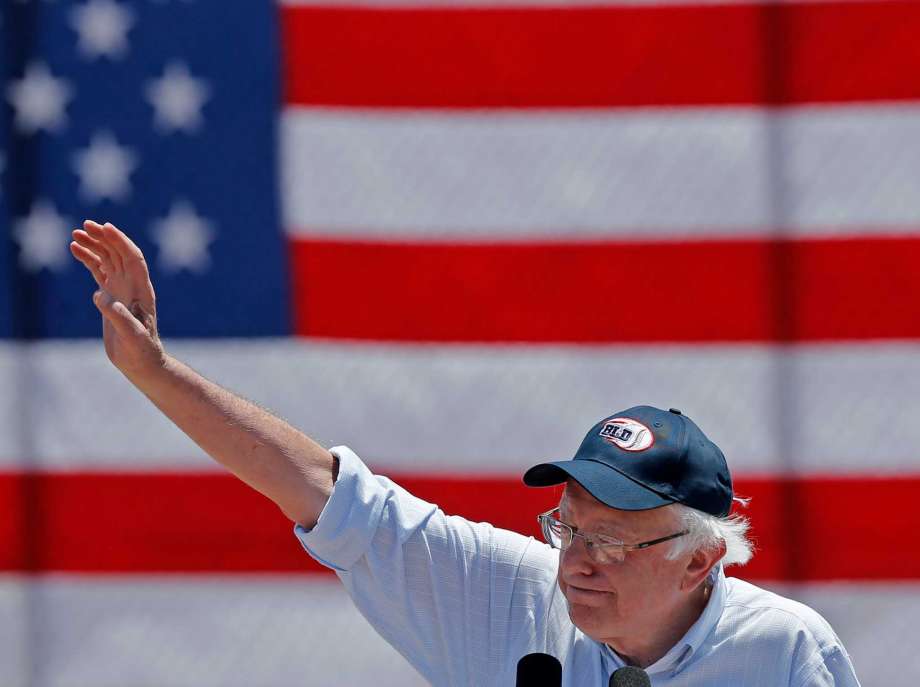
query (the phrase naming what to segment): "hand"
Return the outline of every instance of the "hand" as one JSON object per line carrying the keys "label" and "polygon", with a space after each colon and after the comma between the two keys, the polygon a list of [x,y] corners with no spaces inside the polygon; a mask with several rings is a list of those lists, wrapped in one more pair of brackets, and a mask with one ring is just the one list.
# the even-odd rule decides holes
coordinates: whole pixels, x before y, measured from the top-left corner
{"label": "hand", "polygon": [[143,253],[126,235],[110,223],[102,225],[87,219],[82,230],[74,230],[72,234],[74,240],[70,245],[71,253],[89,270],[99,287],[92,300],[103,316],[103,334],[105,349],[110,360],[129,378],[164,364],[166,355],[157,333],[155,295]]}

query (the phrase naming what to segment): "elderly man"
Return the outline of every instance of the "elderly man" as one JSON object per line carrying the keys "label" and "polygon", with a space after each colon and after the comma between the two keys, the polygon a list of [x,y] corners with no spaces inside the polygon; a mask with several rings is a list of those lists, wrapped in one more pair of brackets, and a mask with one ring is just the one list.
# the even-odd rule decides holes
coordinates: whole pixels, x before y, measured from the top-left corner
{"label": "elderly man", "polygon": [[166,353],[157,337],[154,293],[142,252],[116,227],[87,221],[74,235],[71,250],[100,285],[93,301],[102,314],[105,350],[115,366],[208,454],[273,501],[296,523],[295,531],[308,553],[337,573],[363,614],[428,680],[437,685],[513,685],[519,658],[537,651],[555,656],[563,665],[562,683],[567,686],[606,685],[612,673],[627,665],[644,668],[658,687],[850,687],[859,685],[846,652],[827,622],[808,607],[724,575],[724,565],[746,562],[751,554],[744,519],[729,515],[733,499],[731,479],[721,451],[680,411],[638,406],[605,418],[590,430],[572,460],[536,465],[523,477],[530,486],[564,485],[558,508],[538,516],[547,543],[441,512],[383,477],[373,476],[356,455],[343,446],[329,451],[274,416],[205,379]]}

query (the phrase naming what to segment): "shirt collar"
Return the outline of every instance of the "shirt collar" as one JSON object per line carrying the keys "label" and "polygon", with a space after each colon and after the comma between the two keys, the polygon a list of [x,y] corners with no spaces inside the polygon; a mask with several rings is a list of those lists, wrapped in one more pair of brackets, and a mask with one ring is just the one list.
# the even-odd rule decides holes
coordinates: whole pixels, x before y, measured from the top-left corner
{"label": "shirt collar", "polygon": [[[695,652],[711,632],[719,620],[725,607],[726,595],[726,583],[722,564],[718,563],[710,573],[709,579],[712,584],[709,600],[701,615],[680,640],[663,656],[657,661],[645,669],[649,674],[669,672],[676,674]],[[625,664],[620,657],[608,646],[604,645],[609,658],[613,659],[614,667],[620,667]]]}

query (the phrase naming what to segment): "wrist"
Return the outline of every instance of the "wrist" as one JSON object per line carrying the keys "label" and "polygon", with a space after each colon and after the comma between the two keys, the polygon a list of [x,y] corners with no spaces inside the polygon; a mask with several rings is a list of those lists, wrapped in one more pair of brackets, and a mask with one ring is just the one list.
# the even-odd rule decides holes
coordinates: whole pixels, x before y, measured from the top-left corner
{"label": "wrist", "polygon": [[130,364],[119,365],[119,369],[125,377],[141,390],[156,384],[158,380],[175,374],[175,367],[178,362],[167,353],[158,338],[152,338],[147,349]]}

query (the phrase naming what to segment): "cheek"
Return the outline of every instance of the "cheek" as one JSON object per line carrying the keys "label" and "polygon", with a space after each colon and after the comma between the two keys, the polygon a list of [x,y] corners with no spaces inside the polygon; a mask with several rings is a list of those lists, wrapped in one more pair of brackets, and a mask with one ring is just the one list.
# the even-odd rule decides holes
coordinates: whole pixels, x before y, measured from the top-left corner
{"label": "cheek", "polygon": [[660,613],[663,608],[670,607],[672,596],[677,584],[673,577],[673,571],[669,569],[667,565],[660,565],[636,566],[617,580],[622,613],[642,617],[649,617]]}
{"label": "cheek", "polygon": [[626,616],[631,616],[644,613],[656,603],[656,596],[653,590],[658,589],[655,570],[647,570],[642,566],[627,561],[616,566],[612,566],[602,571],[605,587],[615,592],[616,605],[619,615]]}

